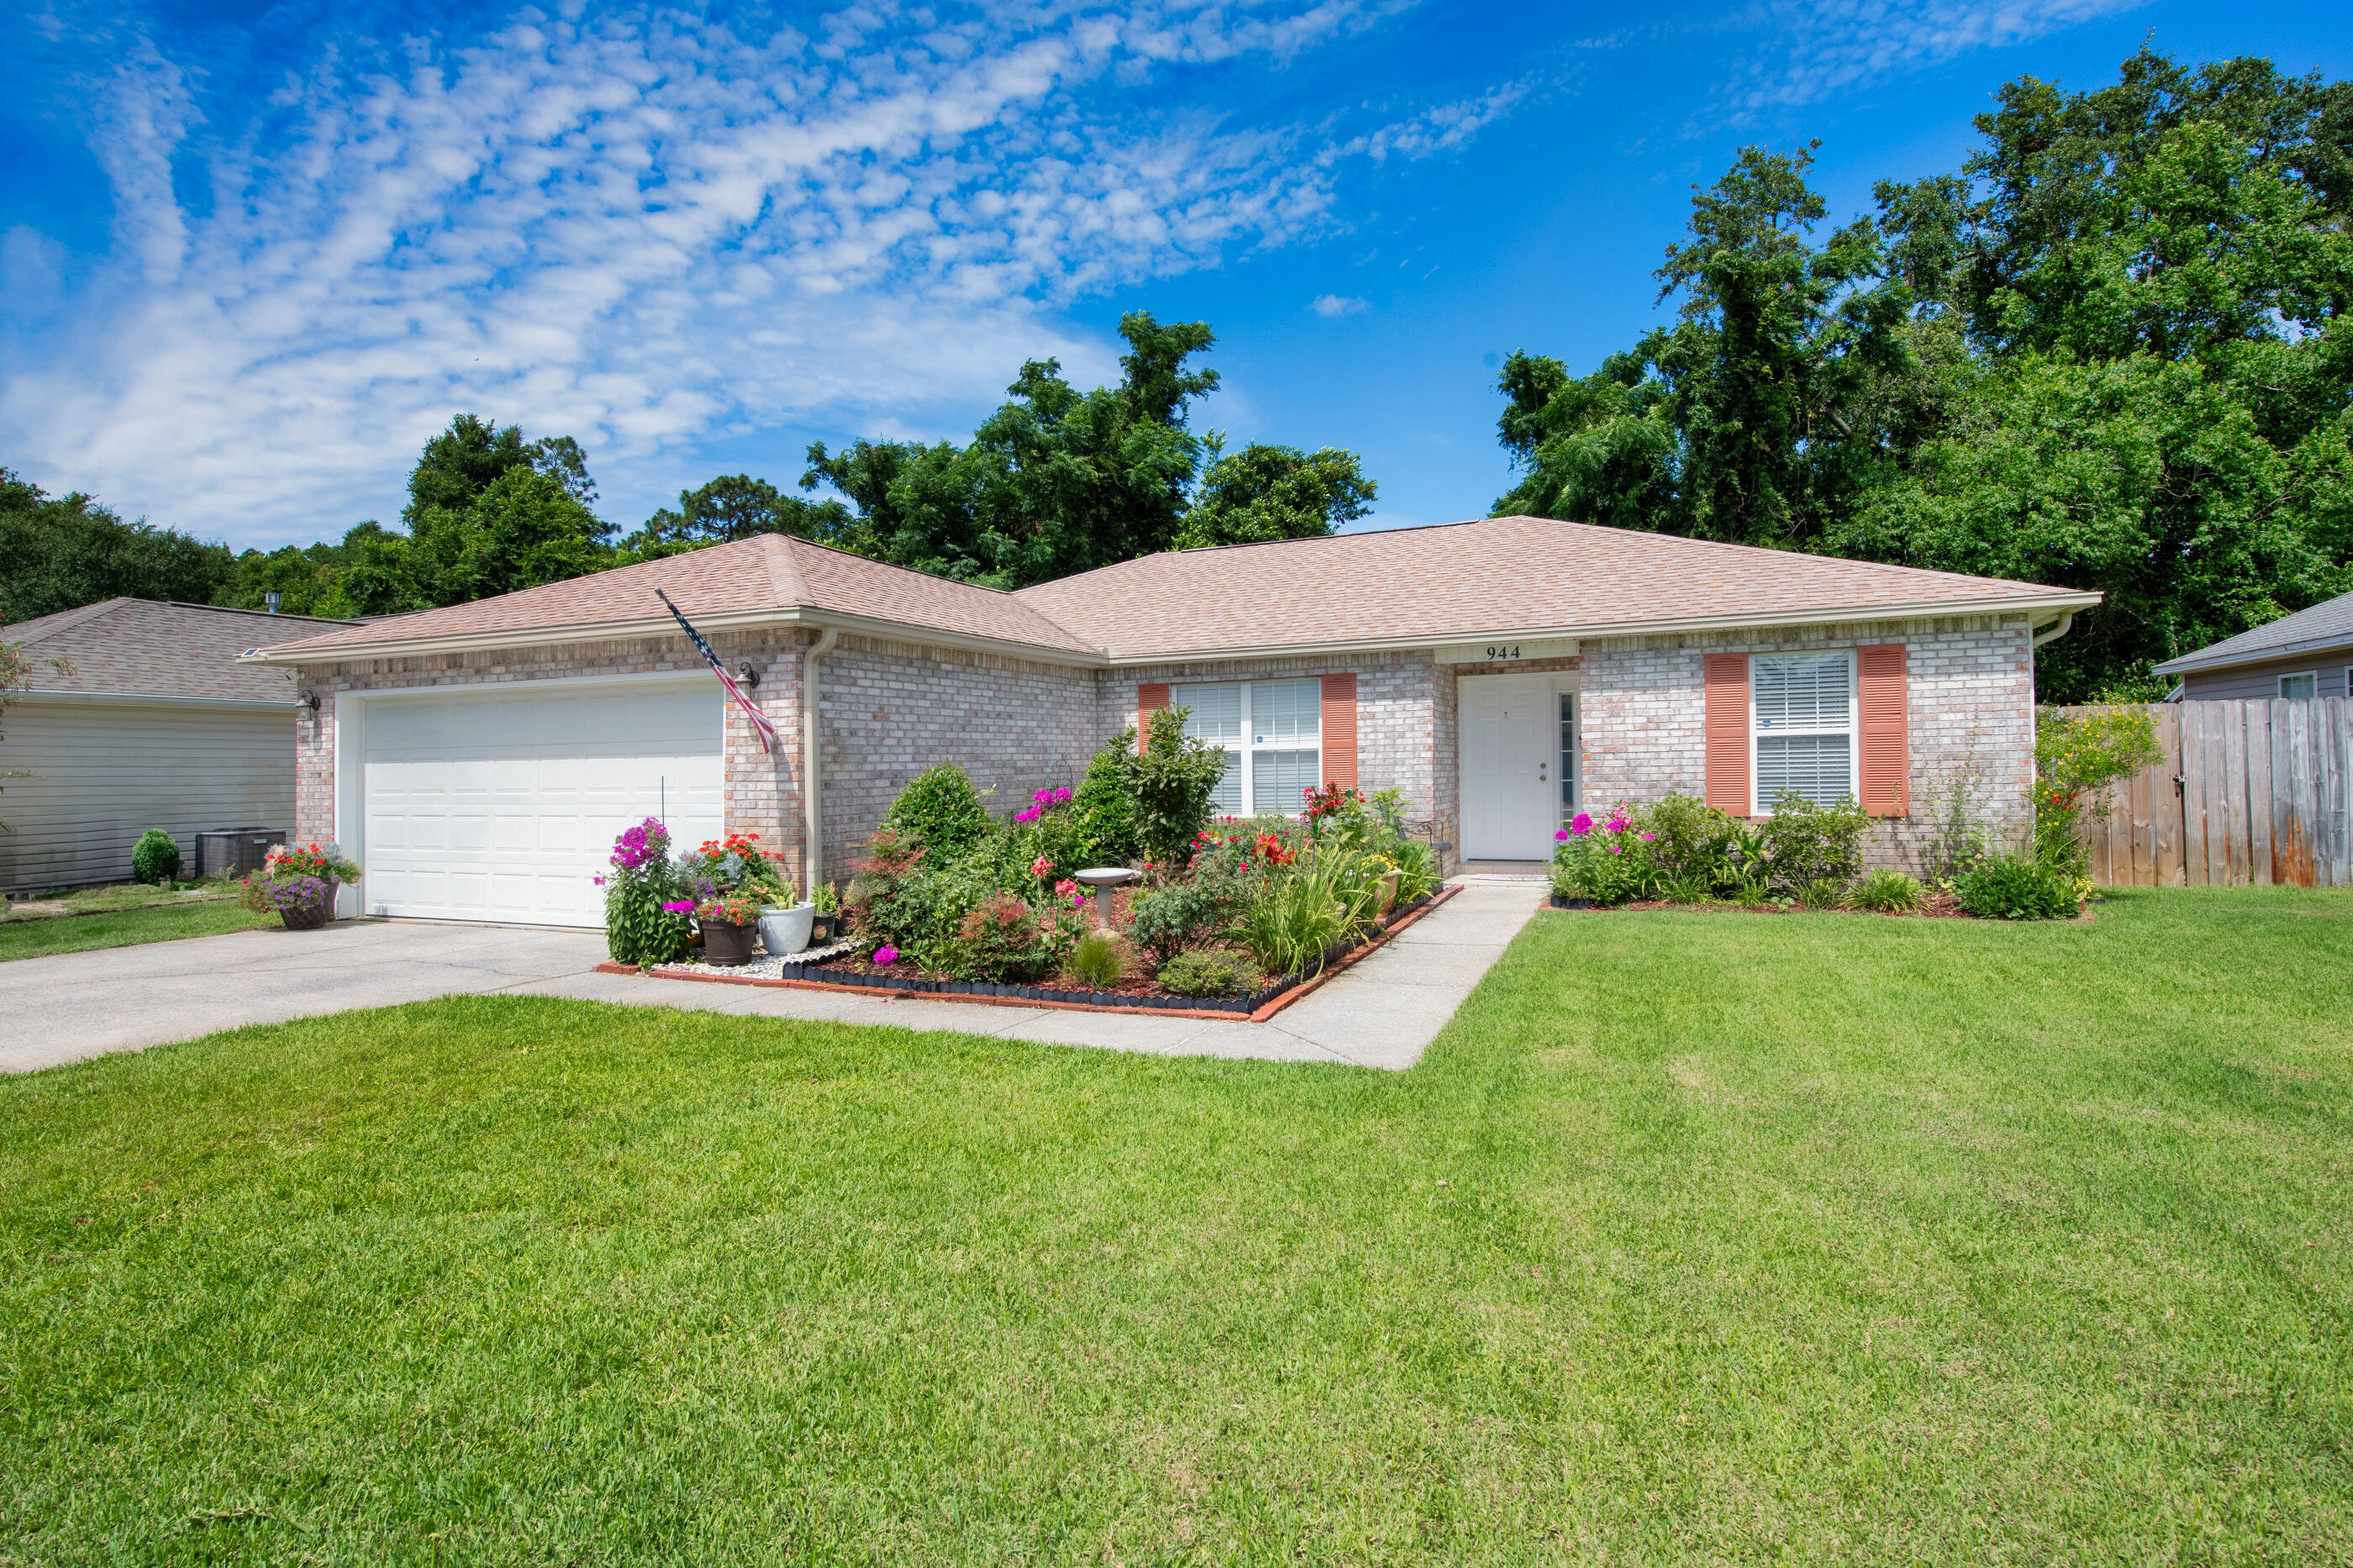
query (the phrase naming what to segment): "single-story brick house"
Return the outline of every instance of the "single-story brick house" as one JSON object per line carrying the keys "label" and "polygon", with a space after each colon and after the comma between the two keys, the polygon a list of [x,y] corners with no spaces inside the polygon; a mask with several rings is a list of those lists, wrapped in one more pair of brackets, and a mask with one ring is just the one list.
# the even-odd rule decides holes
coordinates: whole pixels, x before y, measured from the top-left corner
{"label": "single-story brick house", "polygon": [[[942,758],[958,762],[1008,810],[1039,784],[1071,782],[1092,751],[1144,712],[1173,702],[1232,756],[1221,800],[1230,810],[1297,810],[1301,787],[1320,779],[1400,791],[1461,859],[1539,859],[1573,806],[1691,792],[1746,816],[1786,785],[1825,798],[1854,792],[1877,816],[1873,854],[1894,858],[1920,787],[1968,759],[1991,781],[1994,814],[2015,826],[2032,769],[2032,647],[2098,599],[2094,594],[1520,517],[1161,554],[1008,594],[956,583],[778,536],[761,537],[459,606],[395,617],[259,650],[256,660],[292,668],[319,704],[299,724],[298,832],[339,840],[368,870],[360,901],[370,913],[587,924],[600,918],[591,874],[619,826],[659,812],[688,843],[727,830],[758,831],[802,875],[838,879],[906,779]],[[785,739],[770,752],[677,630],[656,589],[692,617]]]}

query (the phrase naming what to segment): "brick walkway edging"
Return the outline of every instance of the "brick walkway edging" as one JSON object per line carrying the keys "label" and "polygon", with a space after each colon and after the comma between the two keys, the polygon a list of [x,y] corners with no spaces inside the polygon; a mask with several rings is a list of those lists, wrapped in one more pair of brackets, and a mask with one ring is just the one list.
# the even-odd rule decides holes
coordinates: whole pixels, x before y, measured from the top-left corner
{"label": "brick walkway edging", "polygon": [[716,975],[658,967],[649,970],[612,962],[596,964],[596,973],[676,981],[889,997],[921,996],[928,1000],[1000,1006],[1262,1024],[1383,946],[1399,931],[1404,931],[1461,892],[1461,884],[1447,882],[1417,909],[1312,977],[1271,999],[1243,1019],[1231,1011],[1133,1006],[1110,1006],[1094,1004],[943,992],[916,993],[899,988],[860,985],[854,984],[750,976]]}

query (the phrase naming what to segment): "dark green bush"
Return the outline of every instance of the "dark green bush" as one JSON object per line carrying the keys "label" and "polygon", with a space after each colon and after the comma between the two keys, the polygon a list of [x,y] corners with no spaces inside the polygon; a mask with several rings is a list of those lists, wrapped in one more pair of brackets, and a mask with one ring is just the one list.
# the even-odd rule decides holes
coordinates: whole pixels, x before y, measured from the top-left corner
{"label": "dark green bush", "polygon": [[[1225,758],[1222,749],[1187,736],[1184,728],[1187,710],[1172,707],[1152,713],[1143,752],[1127,762],[1139,847],[1147,860],[1163,868],[1181,868],[1190,861],[1197,837],[1211,818],[1210,798],[1224,773]],[[1115,743],[1126,749],[1127,735]]]}
{"label": "dark green bush", "polygon": [[1206,856],[1187,880],[1158,884],[1138,894],[1131,902],[1128,917],[1131,938],[1162,962],[1229,927],[1248,903],[1255,881],[1238,866],[1211,862]]}
{"label": "dark green bush", "polygon": [[1994,856],[1953,879],[1954,896],[1967,913],[1982,918],[2025,920],[2070,919],[2080,913],[2079,882],[2064,873],[2019,856]]}
{"label": "dark green bush", "polygon": [[885,816],[882,823],[929,852],[934,866],[962,858],[992,831],[993,824],[969,778],[956,763],[943,762],[923,771],[904,787]]}
{"label": "dark green bush", "polygon": [[1074,853],[1089,866],[1123,866],[1137,858],[1141,851],[1131,773],[1132,745],[1116,739],[1093,754],[1074,794],[1070,811]]}
{"label": "dark green bush", "polygon": [[132,854],[132,875],[135,881],[146,884],[160,884],[175,879],[180,869],[182,858],[180,847],[172,834],[160,829],[149,829],[137,841]]}
{"label": "dark green bush", "polygon": [[1261,984],[1262,977],[1246,959],[1229,951],[1213,948],[1198,948],[1175,954],[1161,964],[1156,977],[1171,993],[1187,996],[1220,997],[1248,994]]}
{"label": "dark green bush", "polygon": [[1919,909],[1926,894],[1919,880],[1899,870],[1883,868],[1869,872],[1856,887],[1851,896],[1851,902],[1857,908],[1876,912],[1903,912]]}
{"label": "dark green bush", "polygon": [[1641,827],[1655,836],[1648,845],[1662,895],[1678,902],[1700,902],[1733,888],[1737,878],[1732,854],[1740,826],[1727,815],[1686,794],[1670,794],[1639,816]]}
{"label": "dark green bush", "polygon": [[1790,791],[1782,791],[1773,802],[1772,813],[1758,827],[1773,889],[1804,900],[1810,893],[1819,900],[1825,884],[1841,892],[1862,870],[1862,837],[1870,818],[1851,795],[1828,807],[1816,805]]}

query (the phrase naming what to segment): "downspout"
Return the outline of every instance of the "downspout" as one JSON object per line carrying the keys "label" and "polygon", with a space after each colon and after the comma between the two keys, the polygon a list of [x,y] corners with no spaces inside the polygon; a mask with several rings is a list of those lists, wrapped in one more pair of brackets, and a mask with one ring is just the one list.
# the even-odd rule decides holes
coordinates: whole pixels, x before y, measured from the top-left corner
{"label": "downspout", "polygon": [[800,696],[803,759],[802,790],[805,819],[805,878],[807,897],[813,902],[822,880],[818,660],[839,643],[839,628],[828,626],[804,654]]}
{"label": "downspout", "polygon": [[2066,635],[2070,628],[2075,612],[2071,610],[2061,612],[2056,621],[2032,636],[2031,647],[2038,648]]}

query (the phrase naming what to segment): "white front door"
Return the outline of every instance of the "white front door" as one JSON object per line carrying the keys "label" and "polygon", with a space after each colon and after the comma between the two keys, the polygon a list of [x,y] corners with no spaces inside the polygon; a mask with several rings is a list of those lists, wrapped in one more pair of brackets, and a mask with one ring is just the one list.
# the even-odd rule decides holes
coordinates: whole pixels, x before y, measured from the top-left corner
{"label": "white front door", "polygon": [[1535,860],[1548,858],[1567,794],[1558,774],[1566,756],[1566,699],[1557,692],[1554,678],[1545,674],[1461,677],[1458,691],[1463,859],[1478,860]]}
{"label": "white front door", "polygon": [[533,692],[527,686],[368,700],[363,721],[364,831],[358,849],[366,913],[537,924],[602,925],[602,892],[596,885],[617,834],[646,816],[665,816],[677,848],[721,835],[723,782],[722,711],[716,681],[590,682]]}

